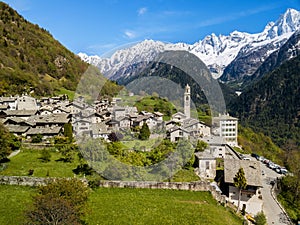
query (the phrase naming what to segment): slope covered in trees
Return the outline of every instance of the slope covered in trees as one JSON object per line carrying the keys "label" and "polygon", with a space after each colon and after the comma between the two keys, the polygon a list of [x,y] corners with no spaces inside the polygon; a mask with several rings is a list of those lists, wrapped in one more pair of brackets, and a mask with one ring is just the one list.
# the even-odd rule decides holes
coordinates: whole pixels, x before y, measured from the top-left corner
{"label": "slope covered in trees", "polygon": [[75,90],[78,81],[80,77],[89,65],[81,61],[82,60],[63,46],[56,40],[52,36],[49,32],[41,28],[37,25],[32,24],[22,17],[13,9],[3,2],[0,2],[0,68],[1,66],[0,74],[1,78],[0,85],[0,95],[17,94],[24,92],[28,92],[33,89],[37,95],[53,94],[54,90],[63,87],[70,90]]}
{"label": "slope covered in trees", "polygon": [[269,136],[278,144],[282,146],[286,144],[288,139],[293,140],[299,145],[300,131],[300,103],[299,99],[300,95],[300,78],[299,74],[300,62],[300,56],[299,56],[284,63],[277,69],[266,75],[259,81],[252,85],[233,102],[230,105],[230,107],[232,114],[239,117],[241,122],[245,126],[251,126],[255,131],[259,131]]}

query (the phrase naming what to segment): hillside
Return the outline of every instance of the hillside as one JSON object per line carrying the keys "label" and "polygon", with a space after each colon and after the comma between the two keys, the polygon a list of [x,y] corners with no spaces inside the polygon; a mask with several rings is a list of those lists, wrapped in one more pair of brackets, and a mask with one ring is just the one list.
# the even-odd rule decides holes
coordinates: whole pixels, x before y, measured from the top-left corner
{"label": "hillside", "polygon": [[54,93],[54,91],[63,87],[69,90],[75,90],[78,82],[81,76],[89,65],[80,60],[80,58],[61,45],[49,32],[41,28],[37,25],[32,24],[22,17],[13,9],[3,2],[0,2],[0,68],[1,66],[0,74],[1,78],[0,83],[0,95],[20,94],[24,92],[28,92],[34,90],[35,95],[49,95]]}
{"label": "hillside", "polygon": [[256,131],[260,131],[269,136],[278,144],[282,146],[286,143],[288,139],[292,140],[299,145],[300,131],[300,80],[299,72],[300,64],[300,56],[298,56],[286,62],[271,73],[267,74],[254,84],[249,86],[246,91],[241,94],[238,99],[230,104],[230,109],[232,114],[239,117],[241,122],[243,125],[252,127]]}

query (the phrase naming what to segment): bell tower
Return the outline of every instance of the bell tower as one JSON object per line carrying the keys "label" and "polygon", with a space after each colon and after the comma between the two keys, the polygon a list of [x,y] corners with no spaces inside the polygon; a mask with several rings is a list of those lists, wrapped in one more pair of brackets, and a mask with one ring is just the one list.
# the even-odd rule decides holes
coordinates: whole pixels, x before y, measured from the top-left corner
{"label": "bell tower", "polygon": [[190,86],[187,84],[185,88],[184,97],[184,113],[187,118],[190,118]]}

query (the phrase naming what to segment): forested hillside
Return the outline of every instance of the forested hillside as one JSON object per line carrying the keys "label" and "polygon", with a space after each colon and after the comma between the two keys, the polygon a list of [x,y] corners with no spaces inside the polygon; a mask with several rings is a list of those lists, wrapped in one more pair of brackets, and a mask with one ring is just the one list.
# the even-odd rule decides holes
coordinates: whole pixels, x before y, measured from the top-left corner
{"label": "forested hillside", "polygon": [[300,67],[300,56],[299,56],[284,63],[277,69],[261,78],[261,80],[250,86],[248,88],[237,100],[230,104],[231,113],[234,115],[239,117],[241,122],[245,126],[251,126],[255,131],[260,131],[269,136],[280,146],[284,146],[287,142],[287,140],[291,140],[299,146],[300,134],[300,83],[299,69]]}
{"label": "forested hillside", "polygon": [[30,23],[21,16],[13,9],[3,2],[0,2],[0,55],[0,74],[1,78],[0,83],[0,95],[17,94],[24,92],[28,92],[33,89],[36,95],[40,95],[53,94],[54,90],[63,87],[70,90],[75,90],[78,81],[82,73],[87,69],[88,65],[80,60],[81,59],[68,50],[57,41],[52,36],[48,31]]}

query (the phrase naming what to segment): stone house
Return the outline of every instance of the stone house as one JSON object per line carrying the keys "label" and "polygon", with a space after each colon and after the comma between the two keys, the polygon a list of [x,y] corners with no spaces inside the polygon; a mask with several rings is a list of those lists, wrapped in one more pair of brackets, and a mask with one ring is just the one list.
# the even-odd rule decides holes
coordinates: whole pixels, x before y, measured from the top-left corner
{"label": "stone house", "polygon": [[103,121],[102,123],[92,124],[90,125],[91,133],[91,137],[94,138],[102,138],[106,140],[108,140],[108,135],[110,134],[110,130],[109,132],[106,125]]}
{"label": "stone house", "polygon": [[0,97],[0,105],[3,106],[7,106],[7,110],[16,110],[17,108],[17,97]]}
{"label": "stone house", "polygon": [[199,176],[205,179],[214,179],[216,176],[216,160],[214,156],[206,149],[205,151],[195,153],[196,158],[198,161],[198,172]]}
{"label": "stone house", "polygon": [[258,161],[241,160],[233,159],[224,159],[224,181],[227,188],[226,192],[228,193],[228,201],[238,206],[238,198],[239,190],[234,185],[234,178],[240,168],[243,168],[247,182],[247,186],[245,190],[242,190],[241,197],[240,205],[240,209],[245,208],[246,212],[256,215],[257,213],[262,211],[263,203],[261,196],[260,188],[262,187],[262,182],[260,162]]}
{"label": "stone house", "polygon": [[77,119],[72,122],[73,130],[76,136],[77,135],[90,135],[91,128],[91,124],[90,121],[84,118],[79,118]]}
{"label": "stone house", "polygon": [[180,139],[188,139],[190,135],[188,131],[187,131],[181,127],[177,126],[175,126],[173,127],[168,130],[167,131],[167,137],[171,142],[175,142],[179,140]]}
{"label": "stone house", "polygon": [[191,136],[195,137],[210,136],[210,127],[206,125],[198,120],[193,118],[189,118],[182,121],[182,127],[188,131],[189,131]]}

